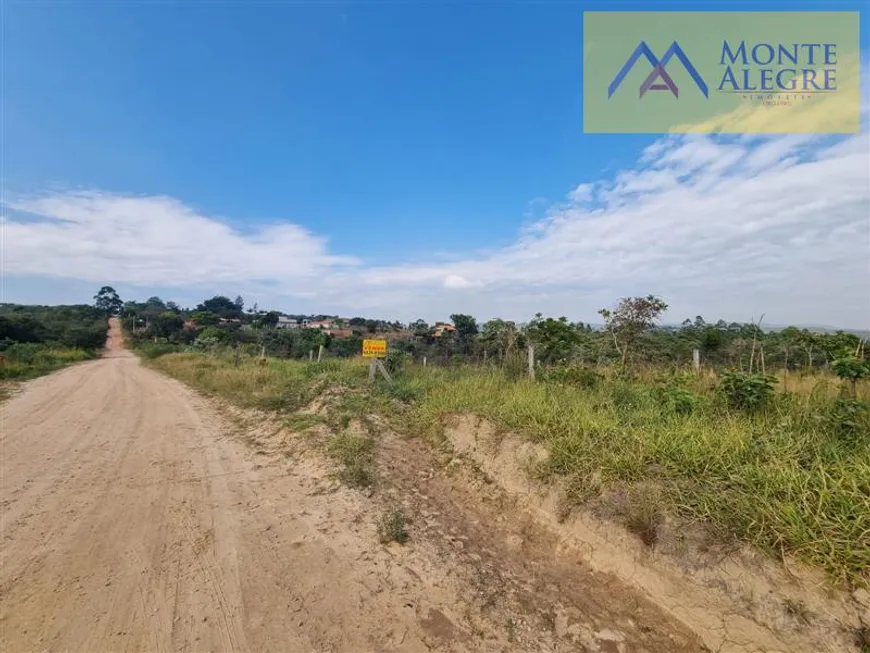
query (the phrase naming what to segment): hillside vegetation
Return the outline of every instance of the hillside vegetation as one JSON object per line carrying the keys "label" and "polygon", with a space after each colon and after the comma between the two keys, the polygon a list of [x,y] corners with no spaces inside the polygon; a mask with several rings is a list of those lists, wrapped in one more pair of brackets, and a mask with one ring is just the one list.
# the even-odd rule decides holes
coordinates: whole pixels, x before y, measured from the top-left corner
{"label": "hillside vegetation", "polygon": [[35,306],[11,304],[0,304],[0,354],[3,358],[0,367],[0,379],[25,379],[52,371],[70,363],[93,358],[105,342],[107,330],[107,314],[99,309],[85,305],[57,306]]}

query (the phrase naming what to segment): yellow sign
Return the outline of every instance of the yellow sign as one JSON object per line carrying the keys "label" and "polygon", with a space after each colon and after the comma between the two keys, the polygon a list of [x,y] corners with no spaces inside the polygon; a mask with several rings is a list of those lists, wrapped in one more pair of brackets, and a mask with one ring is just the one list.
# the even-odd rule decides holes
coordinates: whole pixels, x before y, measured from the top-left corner
{"label": "yellow sign", "polygon": [[376,340],[364,339],[362,347],[362,358],[384,358],[387,353],[387,340]]}

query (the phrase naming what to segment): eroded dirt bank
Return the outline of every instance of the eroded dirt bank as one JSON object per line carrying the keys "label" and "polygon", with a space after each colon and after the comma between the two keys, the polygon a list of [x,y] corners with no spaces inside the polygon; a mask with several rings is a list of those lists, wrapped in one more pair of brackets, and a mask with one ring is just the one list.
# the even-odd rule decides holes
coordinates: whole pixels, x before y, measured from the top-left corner
{"label": "eroded dirt bank", "polygon": [[374,522],[386,499],[449,493],[449,485],[424,471],[420,443],[385,442],[385,488],[372,496],[342,487],[333,477],[333,468],[307,440],[252,417],[244,424],[221,417],[208,402],[178,383],[145,368],[123,348],[114,323],[108,356],[35,380],[2,406],[0,429],[2,560],[0,575],[0,651],[562,651],[674,653],[704,650],[694,633],[615,577],[586,568],[578,556],[561,551],[557,540],[498,512],[498,504],[475,506],[472,497],[459,491],[445,506],[448,513],[411,514],[411,541],[405,545],[379,543]]}

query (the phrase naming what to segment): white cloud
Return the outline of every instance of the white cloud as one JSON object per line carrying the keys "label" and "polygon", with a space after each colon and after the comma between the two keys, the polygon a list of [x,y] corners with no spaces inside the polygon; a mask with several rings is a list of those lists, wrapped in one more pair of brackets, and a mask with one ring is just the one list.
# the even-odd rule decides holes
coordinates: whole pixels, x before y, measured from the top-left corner
{"label": "white cloud", "polygon": [[378,266],[329,252],[326,240],[290,223],[274,224],[246,234],[167,197],[132,197],[100,192],[58,194],[10,201],[9,208],[49,219],[6,221],[6,273],[80,279],[101,283],[109,279],[147,287],[199,287],[234,292],[241,284],[261,298],[259,303],[293,311],[302,302],[315,311],[351,313],[370,311],[386,316],[440,318],[452,312],[470,312],[483,319],[498,315],[522,321],[538,311],[594,321],[596,310],[625,295],[655,293],[669,300],[672,320],[703,313],[707,318],[745,319],[765,313],[769,322],[821,323],[857,327],[870,325],[870,186],[868,138],[863,135],[838,139],[798,137],[750,138],[695,136],[663,138],[640,155],[637,169],[620,171],[610,179],[587,180],[570,191],[566,202],[552,207],[544,219],[521,231],[513,245],[486,254],[456,255],[451,261]]}
{"label": "white cloud", "polygon": [[460,289],[469,287],[473,284],[464,277],[456,274],[449,274],[444,280],[444,287],[448,289]]}

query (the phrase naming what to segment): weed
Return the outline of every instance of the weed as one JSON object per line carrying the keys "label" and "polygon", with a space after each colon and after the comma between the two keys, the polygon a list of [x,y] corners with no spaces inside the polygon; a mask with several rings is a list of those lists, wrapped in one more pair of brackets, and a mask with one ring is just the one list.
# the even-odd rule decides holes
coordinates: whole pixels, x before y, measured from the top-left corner
{"label": "weed", "polygon": [[347,432],[342,432],[330,438],[327,445],[327,452],[342,465],[342,469],[338,472],[338,477],[347,485],[353,487],[366,487],[372,485],[375,479],[373,456],[374,442],[371,438],[353,435]]}
{"label": "weed", "polygon": [[320,417],[316,415],[308,413],[301,413],[296,412],[287,414],[284,418],[284,422],[289,429],[296,431],[304,431],[318,424],[322,421]]}
{"label": "weed", "polygon": [[725,371],[722,376],[720,391],[731,408],[750,412],[759,410],[768,404],[774,393],[774,386],[777,382],[777,376],[762,374],[752,374],[735,371]]}
{"label": "weed", "polygon": [[386,544],[390,542],[396,542],[403,545],[409,538],[407,527],[407,520],[401,509],[397,507],[393,507],[384,511],[379,518],[377,525],[380,542]]}
{"label": "weed", "polygon": [[647,498],[643,498],[632,504],[628,509],[626,517],[626,527],[633,533],[638,536],[645,545],[651,547],[655,545],[659,537],[659,531],[662,521],[662,515],[659,507],[655,501]]}
{"label": "weed", "polygon": [[603,377],[600,373],[585,365],[572,364],[553,367],[545,372],[542,380],[552,383],[558,383],[575,387],[589,389],[595,388],[601,381]]}
{"label": "weed", "polygon": [[830,429],[837,437],[850,442],[862,437],[870,439],[870,404],[859,399],[845,398],[839,398],[834,402],[827,417]]}
{"label": "weed", "polygon": [[698,398],[690,391],[681,387],[669,387],[661,389],[660,394],[662,403],[671,411],[678,414],[685,415],[689,414],[693,412],[698,402]]}

